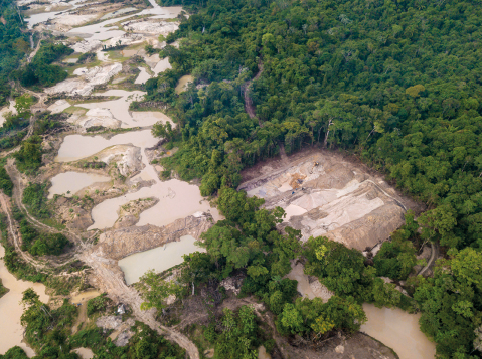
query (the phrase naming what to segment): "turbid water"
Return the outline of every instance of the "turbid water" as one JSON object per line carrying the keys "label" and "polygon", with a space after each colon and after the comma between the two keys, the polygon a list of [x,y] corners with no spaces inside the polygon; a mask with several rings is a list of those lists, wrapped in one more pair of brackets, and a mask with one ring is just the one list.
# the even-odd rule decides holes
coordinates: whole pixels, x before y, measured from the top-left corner
{"label": "turbid water", "polygon": [[54,194],[65,194],[67,197],[72,195],[78,191],[95,183],[100,182],[105,182],[110,180],[110,177],[95,174],[87,173],[83,173],[70,171],[70,172],[61,173],[53,177],[51,180],[52,185],[49,190],[48,198],[53,198]]}
{"label": "turbid water", "polygon": [[188,85],[194,81],[194,77],[191,75],[185,75],[180,78],[176,87],[175,90],[176,93],[179,94],[187,90]]}
{"label": "turbid water", "polygon": [[183,255],[184,255],[196,252],[202,252],[206,251],[202,248],[195,246],[195,238],[189,235],[186,235],[181,237],[179,242],[175,242],[169,243],[164,246],[147,251],[131,255],[119,261],[118,263],[125,275],[125,280],[128,285],[138,282],[140,277],[147,271],[152,269],[158,273],[162,272],[170,268],[183,262]]}
{"label": "turbid water", "polygon": [[420,314],[410,314],[397,308],[377,308],[373,305],[364,303],[363,308],[367,317],[367,322],[361,327],[361,331],[378,340],[395,351],[400,359],[431,359],[435,358],[435,345],[421,332],[419,322]]}
{"label": "turbid water", "polygon": [[140,72],[136,79],[134,83],[137,84],[145,84],[147,81],[151,76],[146,70],[144,67],[139,67],[137,68],[141,71]]}
{"label": "turbid water", "polygon": [[145,130],[141,131],[129,132],[114,136],[108,140],[100,136],[90,136],[74,135],[66,136],[62,144],[59,149],[55,162],[64,162],[73,161],[89,157],[97,153],[110,146],[124,144],[131,144],[142,148],[151,147],[157,144],[159,140],[153,137],[150,130]]}
{"label": "turbid water", "polygon": [[[41,284],[28,282],[16,279],[13,275],[8,272],[3,260],[0,260],[0,277],[5,287],[11,290],[0,299],[0,354],[4,354],[7,350],[16,345],[20,346],[27,354],[30,358],[35,355],[34,351],[23,342],[23,333],[24,329],[20,323],[20,318],[23,312],[23,306],[19,303],[22,298],[22,293],[29,288],[33,288],[42,302],[46,302],[50,299],[45,293],[45,286]],[[5,252],[4,248],[0,244],[0,258],[3,258]]]}

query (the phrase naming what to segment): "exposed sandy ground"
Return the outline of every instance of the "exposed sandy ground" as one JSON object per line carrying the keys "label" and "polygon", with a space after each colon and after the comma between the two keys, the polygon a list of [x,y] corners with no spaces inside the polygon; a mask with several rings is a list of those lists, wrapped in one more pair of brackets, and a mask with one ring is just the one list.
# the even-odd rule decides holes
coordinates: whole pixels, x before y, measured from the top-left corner
{"label": "exposed sandy ground", "polygon": [[151,20],[145,21],[130,21],[122,24],[124,29],[139,33],[154,34],[158,35],[161,34],[165,36],[172,32],[176,31],[179,27],[179,23],[175,22],[170,22]]}
{"label": "exposed sandy ground", "polygon": [[103,66],[96,66],[90,69],[84,68],[77,68],[73,73],[79,77],[70,78],[50,88],[45,89],[45,93],[52,95],[63,93],[68,96],[73,96],[78,95],[83,96],[87,96],[91,94],[96,86],[104,85],[116,74],[122,70],[122,63],[114,63]]}
{"label": "exposed sandy ground", "polygon": [[371,174],[361,166],[350,162],[340,154],[319,150],[307,150],[285,159],[268,161],[244,172],[245,182],[238,187],[247,191],[249,195],[266,198],[266,208],[282,207],[288,213],[281,227],[289,225],[302,231],[302,240],[306,241],[310,236],[326,236],[351,248],[363,250],[367,247],[372,248],[378,243],[387,239],[391,232],[404,223],[404,213],[410,208],[418,208],[417,204],[409,199],[402,197],[382,179],[381,175]]}

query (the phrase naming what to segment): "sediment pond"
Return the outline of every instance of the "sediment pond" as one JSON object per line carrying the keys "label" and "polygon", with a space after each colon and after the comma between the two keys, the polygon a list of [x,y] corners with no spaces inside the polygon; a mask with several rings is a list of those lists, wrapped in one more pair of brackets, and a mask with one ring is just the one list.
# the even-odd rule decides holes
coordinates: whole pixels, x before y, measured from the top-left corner
{"label": "sediment pond", "polygon": [[131,255],[119,261],[118,263],[125,275],[125,280],[128,285],[138,282],[139,278],[147,271],[152,269],[158,273],[162,272],[170,268],[183,262],[183,255],[184,255],[196,252],[205,252],[205,249],[195,246],[196,239],[189,235],[181,236],[181,237],[179,242],[172,242],[157,248],[143,252]]}
{"label": "sediment pond", "polygon": [[[23,295],[22,294],[26,289],[31,288],[39,295],[39,299],[43,302],[47,302],[50,298],[45,293],[45,285],[38,283],[33,283],[21,280],[17,280],[6,268],[3,259],[0,259],[0,276],[4,286],[10,291],[0,299],[0,354],[4,354],[10,348],[17,345],[24,349],[28,356],[31,357],[35,355],[34,351],[23,342],[22,343],[24,329],[20,323],[20,318],[23,312],[23,307],[20,303]],[[5,250],[0,244],[0,258],[4,258]]]}
{"label": "sediment pond", "polygon": [[105,182],[110,180],[110,177],[89,173],[85,173],[69,171],[70,172],[61,173],[51,178],[52,185],[49,190],[48,198],[52,198],[56,194],[64,194],[68,197],[72,195],[78,191],[95,183],[100,182]]}
{"label": "sediment pond", "polygon": [[397,308],[378,308],[371,304],[364,303],[363,308],[367,317],[367,322],[361,327],[361,331],[378,340],[395,351],[400,359],[431,359],[435,358],[435,344],[428,339],[421,331],[419,321],[421,314],[410,314]]}

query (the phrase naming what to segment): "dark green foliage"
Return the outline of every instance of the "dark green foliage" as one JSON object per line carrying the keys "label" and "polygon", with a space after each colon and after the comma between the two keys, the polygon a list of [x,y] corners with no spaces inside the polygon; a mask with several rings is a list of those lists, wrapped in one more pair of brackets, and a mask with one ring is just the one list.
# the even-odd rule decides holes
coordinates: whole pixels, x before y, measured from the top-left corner
{"label": "dark green foliage", "polygon": [[11,196],[13,191],[13,183],[10,178],[4,167],[5,166],[0,166],[0,187],[6,195]]}
{"label": "dark green foliage", "polygon": [[410,241],[392,237],[392,241],[383,243],[381,248],[373,259],[374,265],[377,270],[377,275],[387,277],[398,280],[406,280],[416,262],[415,249]]}
{"label": "dark green foliage", "polygon": [[35,122],[33,133],[35,135],[44,135],[48,133],[51,133],[64,127],[64,121],[67,116],[63,113],[59,113],[57,114],[44,114],[37,118]]}
{"label": "dark green foliage", "polygon": [[96,60],[97,56],[95,52],[85,52],[87,53],[83,53],[78,57],[77,62],[79,64],[81,64],[91,62]]}
{"label": "dark green foliage", "polygon": [[285,335],[289,334],[308,335],[314,338],[318,338],[323,335],[330,332],[333,328],[337,328],[349,333],[357,331],[366,320],[362,307],[351,297],[344,299],[334,295],[326,304],[319,297],[312,300],[305,298],[298,298],[294,304],[289,303],[285,304],[283,311],[277,320],[276,325],[279,331]]}
{"label": "dark green foliage", "polygon": [[0,298],[9,291],[8,289],[3,286],[1,279],[0,280]]}
{"label": "dark green foliage", "polygon": [[327,287],[338,295],[343,296],[362,296],[366,286],[370,283],[370,278],[365,272],[364,257],[360,252],[354,249],[347,249],[344,245],[330,240],[325,237],[311,237],[306,244],[303,254],[307,258],[308,262],[305,267],[306,274],[317,276]]}
{"label": "dark green foliage", "polygon": [[88,316],[90,316],[97,312],[102,312],[106,310],[107,306],[110,301],[110,299],[106,297],[105,293],[95,298],[89,300],[87,304],[87,312]]}
{"label": "dark green foliage", "polygon": [[14,0],[0,0],[0,15],[5,20],[5,24],[0,23],[0,106],[3,106],[10,95],[11,90],[8,81],[8,77],[11,71],[17,68],[19,61],[29,49],[28,40],[28,32],[22,33],[21,29],[22,25],[21,21],[14,7]]}
{"label": "dark green foliage", "polygon": [[442,260],[435,270],[434,278],[419,278],[420,282],[413,297],[421,304],[422,316],[420,320],[422,331],[434,338],[437,346],[437,352],[441,358],[475,358],[476,353],[473,352],[473,344],[476,337],[474,330],[482,325],[482,273],[481,269],[482,261],[482,254],[471,248],[467,248],[459,252],[449,260]]}
{"label": "dark green foliage", "polygon": [[[134,359],[156,358],[163,359],[184,359],[185,351],[157,334],[146,325],[138,322],[131,329],[136,333],[129,341],[129,345],[122,347],[117,347],[107,336],[101,328],[82,330],[73,335],[70,334],[77,311],[76,307],[68,303],[67,298],[61,307],[53,310],[46,304],[39,301],[38,296],[32,289],[28,289],[24,294],[22,302],[26,307],[21,318],[21,323],[26,326],[25,337],[28,344],[34,348],[38,354],[37,358],[51,358],[74,359],[79,357],[70,350],[79,347],[87,347],[92,349],[98,358],[111,359],[123,359],[127,358]],[[11,349],[12,353],[21,354],[17,349]]]}
{"label": "dark green foliage", "polygon": [[[179,49],[167,45],[161,55],[169,56],[173,69],[146,83],[147,100],[167,103],[178,122],[176,137],[182,141],[178,153],[162,161],[167,170],[175,169],[183,179],[202,178],[202,194],[214,193],[223,186],[236,186],[239,182],[239,171],[261,159],[278,154],[281,143],[288,153],[315,143],[335,149],[342,148],[355,153],[375,168],[384,171],[400,186],[431,205],[431,209],[419,219],[423,237],[438,240],[444,245],[460,249],[477,241],[482,228],[482,202],[477,200],[482,192],[480,144],[482,140],[480,62],[480,50],[472,42],[482,35],[480,24],[481,10],[474,2],[465,1],[432,2],[422,5],[416,0],[388,3],[369,3],[359,0],[314,2],[222,1],[191,1],[200,11],[182,22],[178,31],[168,37],[168,41],[184,38]],[[258,117],[252,120],[246,114],[243,107],[246,82],[258,72],[262,62],[263,72],[252,84],[251,97]],[[177,95],[172,91],[178,78],[187,72],[195,76],[195,85],[209,84],[200,90],[191,85],[186,92]]]}
{"label": "dark green foliage", "polygon": [[16,346],[11,348],[3,355],[0,354],[0,359],[28,359],[28,357],[24,351],[23,349],[18,346]]}
{"label": "dark green foliage", "polygon": [[51,63],[73,52],[73,50],[67,46],[61,43],[56,44],[44,42],[30,63],[25,68],[18,71],[16,75],[23,86],[28,87],[36,85],[40,85],[46,87],[52,86],[59,82],[63,81],[67,76],[67,72],[60,66]]}
{"label": "dark green foliage", "polygon": [[214,354],[213,358],[218,359],[232,358],[233,359],[243,359],[247,358],[254,359],[258,357],[258,352],[257,348],[261,345],[258,325],[256,315],[251,307],[247,306],[243,306],[235,313],[228,309],[224,309],[221,319],[221,325],[216,328],[212,325],[208,326],[204,331],[205,339],[214,345]]}
{"label": "dark green foliage", "polygon": [[42,152],[41,148],[42,138],[37,135],[30,137],[22,142],[20,150],[14,154],[16,160],[17,168],[22,172],[26,171],[31,172],[37,170],[41,166],[42,156]]}
{"label": "dark green foliage", "polygon": [[46,188],[48,184],[47,183],[41,184],[35,183],[31,183],[24,189],[22,201],[27,207],[29,212],[30,213],[39,218],[49,218],[51,213],[47,206],[47,193]]}

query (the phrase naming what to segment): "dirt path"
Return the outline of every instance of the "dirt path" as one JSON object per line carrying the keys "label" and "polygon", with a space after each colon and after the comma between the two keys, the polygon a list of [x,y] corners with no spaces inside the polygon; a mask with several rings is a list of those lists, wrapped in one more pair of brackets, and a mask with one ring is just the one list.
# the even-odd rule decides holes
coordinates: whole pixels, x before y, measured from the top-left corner
{"label": "dirt path", "polygon": [[434,243],[431,243],[431,256],[427,264],[424,268],[422,268],[418,274],[418,275],[422,275],[428,270],[432,268],[434,264],[436,258],[438,258],[439,254],[439,248],[438,244]]}
{"label": "dirt path", "polygon": [[138,292],[133,288],[126,285],[123,278],[123,274],[116,262],[99,256],[91,252],[86,252],[78,257],[93,269],[96,283],[99,286],[114,300],[128,305],[132,311],[137,320],[141,321],[160,334],[165,336],[169,339],[176,343],[185,350],[191,359],[199,359],[199,353],[197,348],[194,343],[181,333],[171,328],[159,324],[155,318],[155,310],[142,311],[140,307],[143,301]]}
{"label": "dirt path", "polygon": [[[249,81],[246,83],[245,88],[245,96],[244,94],[245,102],[245,109],[251,119],[256,118],[256,111],[252,100],[250,96],[251,88],[251,86],[253,82],[254,81],[260,77],[263,71],[263,64],[260,62],[258,65],[259,70],[257,74]],[[259,124],[262,127],[261,121]]]}
{"label": "dirt path", "polygon": [[[40,47],[41,43],[41,41],[43,38],[42,34],[40,33],[41,35],[39,39],[35,49],[28,55],[27,62],[30,63],[33,58],[36,54]],[[30,39],[33,45],[33,43],[32,36],[31,34]]]}

